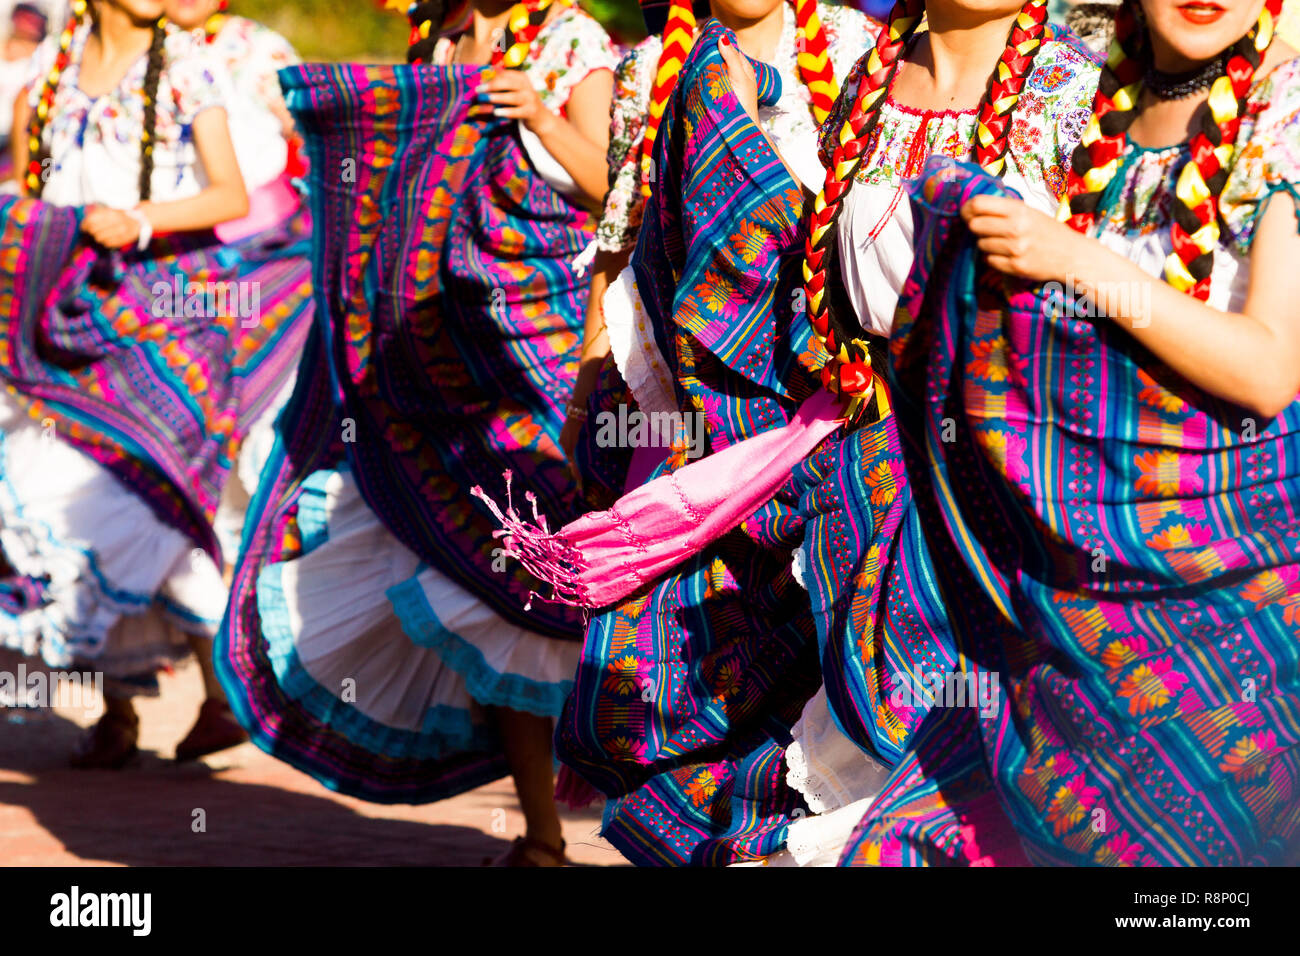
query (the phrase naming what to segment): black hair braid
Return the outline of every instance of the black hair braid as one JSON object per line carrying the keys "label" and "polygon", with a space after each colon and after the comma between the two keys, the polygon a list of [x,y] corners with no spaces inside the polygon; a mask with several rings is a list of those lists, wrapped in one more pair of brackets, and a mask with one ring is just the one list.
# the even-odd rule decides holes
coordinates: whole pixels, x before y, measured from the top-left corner
{"label": "black hair braid", "polygon": [[154,150],[157,133],[157,100],[165,56],[165,30],[160,20],[153,28],[153,36],[149,52],[144,88],[144,112],[142,138],[141,170],[139,187],[140,201],[145,202],[151,198],[152,175],[154,168]]}
{"label": "black hair braid", "polygon": [[[413,29],[412,42],[407,51],[407,60],[410,64],[431,62],[436,44],[447,12],[448,0],[424,0],[413,5],[409,13],[410,23]],[[426,36],[420,36],[418,32],[424,23],[429,23]]]}

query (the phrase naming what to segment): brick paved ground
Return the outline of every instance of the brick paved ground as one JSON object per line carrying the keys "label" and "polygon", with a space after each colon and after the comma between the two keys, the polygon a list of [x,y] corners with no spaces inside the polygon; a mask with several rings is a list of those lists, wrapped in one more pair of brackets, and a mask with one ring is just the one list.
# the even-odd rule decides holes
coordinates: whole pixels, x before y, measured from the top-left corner
{"label": "brick paved ground", "polygon": [[[124,771],[72,771],[65,761],[80,732],[98,717],[61,706],[16,718],[16,711],[0,709],[0,865],[471,865],[499,854],[523,827],[510,780],[500,781],[447,801],[423,806],[381,806],[341,796],[248,744],[185,767],[171,762],[172,750],[193,721],[202,694],[197,670],[191,667],[163,680],[163,696],[139,702],[142,755]],[[622,865],[622,857],[597,835],[599,807],[564,815],[570,858],[582,865]],[[192,832],[197,808],[206,815],[206,833]],[[17,659],[0,653],[0,669],[14,672]]]}

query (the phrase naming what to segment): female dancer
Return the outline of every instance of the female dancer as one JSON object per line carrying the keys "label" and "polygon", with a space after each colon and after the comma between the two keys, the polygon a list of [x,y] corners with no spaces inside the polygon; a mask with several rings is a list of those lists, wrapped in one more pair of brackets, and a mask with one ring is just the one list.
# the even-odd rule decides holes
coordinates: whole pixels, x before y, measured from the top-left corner
{"label": "female dancer", "polygon": [[[8,323],[2,357],[4,460],[0,465],[0,535],[7,567],[0,627],[6,644],[42,656],[53,667],[84,661],[107,675],[105,714],[73,760],[80,767],[120,767],[135,751],[139,724],[130,700],[133,693],[156,691],[156,669],[194,649],[203,662],[226,602],[212,520],[239,442],[289,373],[289,330],[306,315],[307,297],[300,288],[264,304],[242,290],[259,286],[268,255],[254,238],[219,249],[211,228],[247,214],[248,200],[231,144],[222,91],[230,81],[188,35],[167,35],[160,4],[138,0],[77,1],[67,28],[38,51],[30,99],[19,108],[16,159],[29,198],[4,202],[6,254],[27,266],[4,273]],[[191,734],[212,750],[243,739],[227,717],[208,706]],[[75,249],[78,230],[94,245]]]}
{"label": "female dancer", "polygon": [[[561,443],[569,457],[577,462],[590,501],[595,488],[621,494],[630,456],[595,445],[595,428],[582,429],[591,416],[633,398],[642,412],[668,411],[673,405],[667,372],[652,343],[638,331],[640,306],[629,261],[652,182],[653,150],[662,116],[699,23],[710,15],[735,32],[742,53],[776,66],[782,81],[782,99],[761,111],[760,121],[794,163],[806,190],[818,187],[822,170],[816,159],[816,132],[834,102],[835,76],[842,76],[872,40],[874,25],[855,10],[811,0],[712,0],[693,9],[690,2],[642,2],[650,36],[629,52],[618,66],[610,130],[610,184],[597,234],[582,360]],[[666,455],[669,434],[657,459],[651,450],[639,455],[633,482]],[[596,404],[589,409],[586,400],[601,383]],[[611,334],[616,342],[610,366]]]}
{"label": "female dancer", "polygon": [[[227,15],[228,0],[166,0],[165,9],[169,21],[184,30],[194,31],[232,76],[232,109],[228,111],[232,139],[249,197],[250,214],[242,220],[220,225],[216,234],[225,242],[261,233],[278,266],[275,277],[265,270],[259,277],[264,295],[273,293],[273,288],[293,289],[303,296],[310,285],[310,219],[293,180],[306,171],[301,157],[301,143],[284,102],[277,71],[300,62],[288,40],[266,27],[244,17]],[[292,392],[292,379],[283,386],[251,428],[242,445],[235,471],[238,481],[228,483],[215,524],[224,549],[232,558],[238,551],[246,506],[257,485],[258,476],[274,442],[273,422]],[[306,329],[295,329],[295,343],[300,344]],[[177,755],[189,754],[183,746]]]}
{"label": "female dancer", "polygon": [[[1007,700],[981,720],[965,709],[935,711],[847,848],[847,862],[950,862],[1024,851],[1032,861],[1077,864],[1240,865],[1295,862],[1300,842],[1300,659],[1295,640],[1300,528],[1289,505],[1300,487],[1300,325],[1293,305],[1300,283],[1288,266],[1300,252],[1300,62],[1295,49],[1273,37],[1281,0],[1236,0],[1210,5],[1159,0],[1124,0],[1090,121],[1074,158],[1062,224],[959,169],[939,169],[917,196],[931,213],[917,258],[923,274],[941,243],[947,265],[942,290],[904,296],[915,320],[895,334],[892,380],[899,384],[900,413],[922,438],[909,452],[909,474],[930,476],[934,488],[917,496],[944,590],[963,602],[954,626],[966,672],[978,681],[999,672]],[[1038,291],[988,280],[958,225],[963,219],[990,268],[1045,284]],[[952,422],[947,442],[938,437],[940,413]]]}
{"label": "female dancer", "polygon": [[[605,832],[631,860],[647,862],[725,861],[778,846],[792,802],[782,786],[761,797],[748,783],[765,790],[779,754],[780,723],[788,727],[810,690],[803,688],[815,668],[806,599],[789,573],[788,531],[778,521],[753,521],[752,537],[737,532],[672,575],[646,599],[640,596],[592,622],[576,687],[556,737],[563,761],[618,803],[607,815]],[[780,163],[716,167],[716,181],[706,169],[689,189],[707,202],[697,211],[711,222],[708,238],[679,232],[677,196],[698,157],[748,156],[753,129],[729,91],[716,43],[727,32],[720,21],[707,24],[684,68],[682,22],[690,24],[691,9],[673,4],[658,79],[670,81],[652,97],[643,78],[638,84],[652,103],[646,136],[656,145],[652,152],[633,136],[614,192],[610,222],[618,242],[630,246],[638,227],[623,221],[619,190],[632,195],[633,216],[639,217],[641,187],[652,187],[645,218],[651,230],[637,249],[669,251],[670,261],[636,259],[604,301],[607,309],[622,286],[624,301],[610,320],[627,319],[626,339],[657,353],[662,383],[629,371],[641,412],[668,413],[697,435],[698,447],[669,456],[664,437],[652,466],[672,470],[689,454],[707,453],[703,438],[716,450],[786,423],[795,410],[766,368],[775,365],[761,316],[770,310],[779,255],[771,255],[783,222],[794,226],[802,184]],[[719,3],[720,20],[734,19],[753,42],[786,33],[791,55],[775,57],[789,78],[781,83],[782,99],[765,103],[762,115],[789,149],[790,164],[812,184],[816,158],[815,124],[833,101],[835,61],[843,69],[871,39],[869,21],[848,11],[826,12],[834,34],[822,24],[823,7]],[[697,369],[676,371],[683,345],[673,343],[676,288],[705,308],[710,271],[716,265],[729,277],[707,308],[758,315],[750,343],[720,359],[701,350]],[[728,749],[704,766],[702,739],[678,760],[640,748],[643,732],[637,727],[638,701],[663,674],[664,683],[654,696],[681,708],[668,722],[699,708],[695,722],[685,716],[684,736],[700,732],[711,741],[726,736]],[[729,707],[710,685],[736,677],[751,653],[759,680]],[[628,317],[627,302],[645,299],[649,311],[636,326]],[[678,659],[703,675],[675,674]],[[633,73],[647,78],[643,60],[632,58]],[[718,345],[697,328],[694,339]],[[658,399],[637,389],[655,385]],[[677,641],[690,647],[678,658]],[[634,832],[644,822],[649,837]]]}
{"label": "female dancer", "polygon": [[[923,10],[918,4],[897,7],[876,55],[862,60],[824,133],[830,178],[818,204],[813,263],[825,262],[816,252],[837,239],[833,227],[841,207],[857,207],[838,233],[846,281],[861,300],[844,302],[849,328],[887,329],[910,258],[906,204],[900,216],[900,184],[930,152],[975,153],[1050,208],[1065,177],[1060,166],[1081,129],[1095,71],[1086,55],[1069,44],[1042,42],[1045,18],[1042,3],[975,11],[962,4],[934,4],[928,32],[917,32]],[[750,782],[716,765],[691,766],[693,754],[680,741],[693,735],[717,747],[719,713],[691,696],[690,684],[657,688],[644,707],[627,697],[638,676],[674,675],[676,660],[694,661],[697,682],[728,676],[750,708],[731,707],[720,735],[742,740],[755,711],[772,726],[781,712],[764,704],[761,688],[792,690],[800,670],[796,620],[808,615],[807,594],[788,596],[787,630],[773,629],[761,644],[767,659],[752,677],[746,670],[747,643],[738,636],[770,598],[753,577],[752,556],[744,570],[709,565],[699,593],[703,611],[728,615],[726,640],[705,643],[706,628],[686,615],[689,575],[673,575],[649,593],[592,623],[577,691],[560,729],[561,756],[603,790],[622,797],[607,817],[606,834],[626,852],[648,861],[744,859],[784,841],[786,822],[769,827],[766,840],[733,841],[724,854],[684,835],[699,827],[691,812],[700,793],[725,794]],[[822,447],[769,507],[789,540],[780,542],[786,556],[802,537],[837,551],[832,561],[805,570],[821,635],[849,630],[844,600],[824,595],[839,580],[852,587],[855,554],[874,529],[848,523],[850,500],[821,485],[856,471],[863,456],[884,451],[887,417],[869,441],[857,434]],[[814,699],[815,723],[806,712],[791,759],[790,781],[812,807],[823,811],[873,795],[881,781],[863,750],[885,760],[898,755],[877,744],[875,714],[853,746],[837,729],[822,699]],[[812,323],[802,327],[803,343],[784,348],[818,371],[839,348],[826,323],[825,278],[807,290]],[[757,115],[753,81],[732,49],[721,50],[750,117]],[[833,835],[814,834],[809,857],[844,839],[861,811]],[[966,110],[960,94],[979,79],[990,90],[978,106]],[[783,681],[763,684],[777,670],[774,654],[783,642],[790,647]],[[744,594],[748,619],[721,599],[733,588]],[[848,378],[817,373],[827,387],[842,389]],[[828,790],[825,771],[838,763],[839,789]],[[745,524],[752,535],[766,523],[766,508]],[[787,386],[789,396],[811,386],[794,376]],[[800,708],[816,688],[815,678],[802,698],[781,706]],[[867,397],[871,376],[857,385],[859,404]],[[873,636],[859,649],[874,660]],[[917,653],[934,653],[918,633]],[[655,749],[668,740],[677,756]],[[799,344],[799,325],[784,333]],[[810,518],[807,530],[790,512]],[[990,65],[1001,62],[990,85]]]}
{"label": "female dancer", "polygon": [[[770,863],[827,863],[836,860],[853,826],[882,785],[929,707],[932,677],[955,669],[946,604],[938,591],[900,455],[901,442],[884,383],[868,373],[871,349],[880,358],[912,260],[913,221],[904,188],[930,155],[971,156],[1040,209],[1053,209],[1063,188],[1065,163],[1081,131],[1097,75],[1088,55],[1072,42],[1048,40],[1043,3],[1003,4],[994,9],[934,0],[897,5],[874,56],[861,61],[823,133],[828,175],[806,235],[804,278],[813,333],[806,358],[826,386],[847,395],[860,408],[874,398],[874,420],[809,458],[801,508],[807,523],[799,560],[812,600],[823,653],[825,688],[808,703],[786,753],[791,779],[815,814],[792,823],[788,854]],[[960,90],[987,89],[979,103]],[[924,12],[929,30],[915,33]]]}
{"label": "female dancer", "polygon": [[288,171],[296,176],[300,171],[300,160],[290,154],[298,149],[292,119],[285,106],[277,75],[279,70],[299,62],[298,56],[286,39],[274,31],[250,19],[228,14],[228,0],[167,0],[165,7],[167,19],[182,29],[200,31],[212,54],[226,66],[233,80],[234,93],[241,107],[229,115],[236,152],[255,210],[257,191],[279,180]]}
{"label": "female dancer", "polygon": [[449,11],[440,2],[413,5],[410,59],[417,67],[311,67],[298,70],[285,93],[308,144],[319,233],[323,321],[310,342],[248,521],[251,529],[234,581],[232,606],[218,646],[217,667],[241,720],[258,744],[337,789],[382,802],[430,802],[512,773],[528,828],[502,862],[527,866],[563,863],[563,842],[554,801],[550,727],[571,684],[581,627],[576,613],[524,614],[528,580],[506,571],[487,513],[478,510],[464,488],[498,480],[503,467],[519,471],[559,515],[573,512],[572,487],[558,447],[559,410],[572,387],[585,286],[570,263],[589,241],[606,180],[605,156],[614,57],[601,27],[570,2],[480,0]]}
{"label": "female dancer", "polygon": [[[30,3],[19,3],[14,6],[3,26],[3,42],[0,46],[0,148],[8,154],[13,115],[9,107],[21,93],[27,80],[28,61],[48,32],[48,18],[44,11]],[[9,155],[0,160],[0,181],[8,179]]]}

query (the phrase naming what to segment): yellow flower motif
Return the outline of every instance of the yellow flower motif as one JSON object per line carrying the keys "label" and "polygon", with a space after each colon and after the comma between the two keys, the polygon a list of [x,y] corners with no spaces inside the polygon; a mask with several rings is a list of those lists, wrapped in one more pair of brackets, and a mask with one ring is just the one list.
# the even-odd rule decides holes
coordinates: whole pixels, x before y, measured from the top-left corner
{"label": "yellow flower motif", "polygon": [[1143,663],[1123,679],[1117,692],[1120,697],[1128,698],[1130,714],[1143,715],[1169,703],[1173,695],[1187,683],[1187,678],[1174,669],[1172,661],[1166,658]]}
{"label": "yellow flower motif", "polygon": [[602,685],[605,690],[623,696],[633,695],[639,691],[638,680],[641,673],[641,663],[635,656],[628,654],[610,661],[606,666],[606,675]]}
{"label": "yellow flower motif", "polygon": [[753,222],[745,219],[740,225],[738,234],[731,237],[730,243],[744,262],[751,265],[758,261],[766,262],[770,238],[767,232],[761,229]]}
{"label": "yellow flower motif", "polygon": [[1101,656],[1101,662],[1107,669],[1116,669],[1131,663],[1137,658],[1134,648],[1125,642],[1116,640],[1107,645]]}
{"label": "yellow flower motif", "polygon": [[1135,456],[1133,461],[1141,473],[1135,482],[1137,489],[1143,493],[1164,497],[1174,496],[1184,492],[1199,489],[1201,483],[1193,470],[1185,475],[1182,457],[1173,450],[1149,451]]}
{"label": "yellow flower motif", "polygon": [[1253,577],[1241,590],[1241,596],[1254,604],[1257,611],[1268,605],[1285,601],[1300,592],[1300,580],[1292,573],[1286,577],[1271,568]]}
{"label": "yellow flower motif", "polygon": [[894,460],[889,460],[879,463],[866,474],[865,481],[871,490],[870,499],[873,504],[879,506],[887,505],[894,500],[897,492],[896,468],[901,468],[901,463]]}
{"label": "yellow flower motif", "polygon": [[1006,357],[1007,341],[1001,334],[992,340],[975,343],[972,347],[974,357],[968,365],[968,372],[980,378],[996,382],[1006,381],[1009,376],[1009,368]]}
{"label": "yellow flower motif", "polygon": [[718,791],[718,782],[711,770],[705,768],[698,772],[686,787],[686,793],[697,807],[705,803]]}
{"label": "yellow flower motif", "polygon": [[1183,411],[1186,407],[1186,403],[1175,394],[1167,390],[1161,385],[1147,372],[1143,370],[1138,370],[1138,377],[1143,386],[1139,391],[1138,398],[1142,403],[1165,412],[1176,413]]}
{"label": "yellow flower motif", "polygon": [[1165,529],[1148,539],[1147,545],[1157,550],[1170,550],[1195,546],[1191,532],[1185,524],[1178,524]]}
{"label": "yellow flower motif", "polygon": [[1275,735],[1271,731],[1247,736],[1238,741],[1225,756],[1219,768],[1230,773],[1239,781],[1249,780],[1259,777],[1267,772],[1268,767],[1277,748]]}

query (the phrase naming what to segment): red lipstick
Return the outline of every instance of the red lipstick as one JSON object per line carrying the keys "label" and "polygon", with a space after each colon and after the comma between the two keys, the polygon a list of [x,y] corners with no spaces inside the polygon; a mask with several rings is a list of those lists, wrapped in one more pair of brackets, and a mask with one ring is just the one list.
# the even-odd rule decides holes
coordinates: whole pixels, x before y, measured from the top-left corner
{"label": "red lipstick", "polygon": [[1207,25],[1215,22],[1225,14],[1226,10],[1221,6],[1208,0],[1192,0],[1190,2],[1180,5],[1176,8],[1183,18],[1195,25]]}

